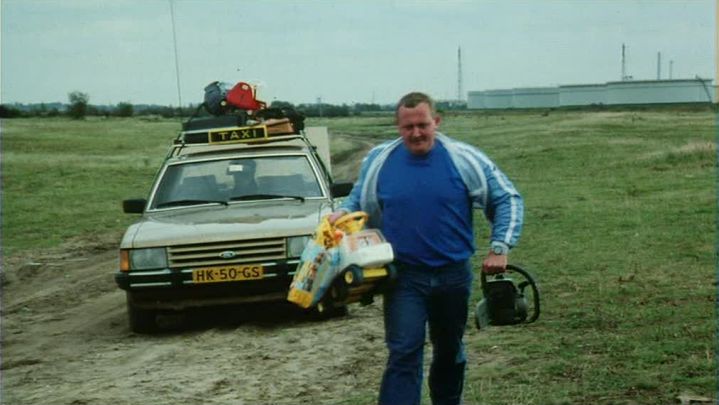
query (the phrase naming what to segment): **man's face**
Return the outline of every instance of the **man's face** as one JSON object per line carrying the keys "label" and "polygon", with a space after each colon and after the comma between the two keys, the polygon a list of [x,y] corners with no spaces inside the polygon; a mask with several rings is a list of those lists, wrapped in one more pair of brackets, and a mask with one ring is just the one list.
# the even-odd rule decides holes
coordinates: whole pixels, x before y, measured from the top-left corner
{"label": "man's face", "polygon": [[435,135],[435,131],[440,122],[440,117],[437,115],[433,117],[428,103],[421,103],[416,106],[409,108],[403,106],[399,107],[397,114],[397,124],[399,132],[407,149],[414,155],[423,155],[428,153],[434,145]]}

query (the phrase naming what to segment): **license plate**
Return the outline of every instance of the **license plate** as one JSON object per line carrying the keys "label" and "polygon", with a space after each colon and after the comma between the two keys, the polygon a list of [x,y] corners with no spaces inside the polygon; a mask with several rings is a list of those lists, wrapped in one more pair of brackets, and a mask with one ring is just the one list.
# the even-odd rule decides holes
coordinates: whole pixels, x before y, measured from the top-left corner
{"label": "license plate", "polygon": [[202,283],[225,282],[251,280],[259,279],[263,278],[264,270],[261,265],[240,265],[236,266],[213,267],[193,269],[192,276],[193,283]]}

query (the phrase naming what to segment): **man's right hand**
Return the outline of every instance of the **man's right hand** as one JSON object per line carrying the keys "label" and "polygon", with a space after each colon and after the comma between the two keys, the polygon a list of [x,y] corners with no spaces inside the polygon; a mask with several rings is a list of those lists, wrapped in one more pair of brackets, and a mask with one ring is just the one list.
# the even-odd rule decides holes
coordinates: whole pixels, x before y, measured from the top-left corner
{"label": "man's right hand", "polygon": [[328,220],[330,224],[334,224],[337,220],[348,213],[347,211],[343,210],[339,210],[335,211],[329,215]]}

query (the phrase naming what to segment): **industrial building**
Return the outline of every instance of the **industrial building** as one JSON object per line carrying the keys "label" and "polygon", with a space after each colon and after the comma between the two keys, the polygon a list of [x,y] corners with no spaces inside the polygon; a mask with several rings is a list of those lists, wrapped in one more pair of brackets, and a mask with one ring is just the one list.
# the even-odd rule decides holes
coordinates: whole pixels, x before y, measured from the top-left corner
{"label": "industrial building", "polygon": [[717,88],[713,85],[711,79],[698,79],[640,80],[628,80],[595,84],[563,85],[556,87],[543,87],[504,89],[468,92],[467,109],[509,109],[566,107],[573,106],[651,104],[695,103],[717,103]]}

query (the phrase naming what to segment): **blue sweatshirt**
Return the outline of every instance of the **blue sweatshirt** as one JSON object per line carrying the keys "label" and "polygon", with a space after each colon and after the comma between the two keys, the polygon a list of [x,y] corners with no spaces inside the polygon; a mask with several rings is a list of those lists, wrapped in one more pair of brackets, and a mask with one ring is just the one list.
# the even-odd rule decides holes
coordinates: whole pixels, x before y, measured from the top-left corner
{"label": "blue sweatshirt", "polygon": [[[490,240],[512,247],[516,245],[520,237],[523,221],[523,200],[511,182],[487,156],[475,147],[452,139],[438,132],[435,139],[435,149],[439,144],[445,148],[451,161],[465,186],[473,208],[481,209],[490,223],[492,230]],[[402,139],[398,138],[379,145],[371,150],[362,162],[358,179],[349,195],[339,208],[351,212],[361,210],[366,212],[370,215],[369,226],[383,230],[383,211],[378,195],[378,181],[380,171],[393,151],[403,145]]]}
{"label": "blue sweatshirt", "polygon": [[468,259],[474,251],[471,205],[467,189],[443,145],[438,143],[429,153],[423,156],[412,155],[403,144],[392,151],[379,172],[377,191],[379,201],[384,217],[393,219],[383,222],[381,230],[392,246],[397,259],[406,263],[435,267]]}

